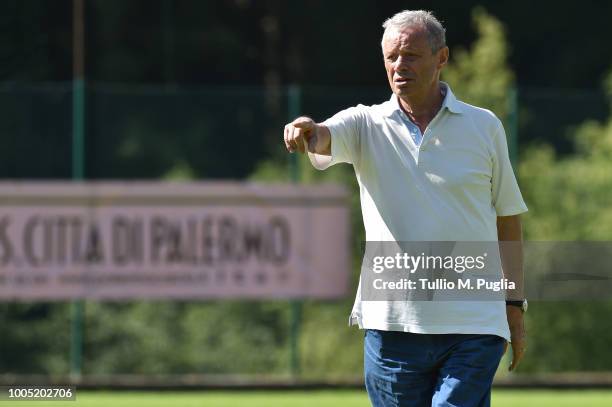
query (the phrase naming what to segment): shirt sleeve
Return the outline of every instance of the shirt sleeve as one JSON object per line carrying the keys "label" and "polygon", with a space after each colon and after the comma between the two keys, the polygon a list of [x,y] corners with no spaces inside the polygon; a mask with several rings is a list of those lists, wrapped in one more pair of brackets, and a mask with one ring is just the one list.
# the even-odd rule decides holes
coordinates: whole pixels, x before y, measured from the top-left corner
{"label": "shirt sleeve", "polygon": [[360,139],[362,126],[365,122],[365,110],[363,105],[349,108],[339,112],[330,118],[321,123],[329,129],[331,136],[331,157],[322,155],[309,153],[309,157],[312,164],[315,168],[322,170],[327,168],[332,165],[339,163],[344,163],[355,164],[359,156]]}
{"label": "shirt sleeve", "polygon": [[524,201],[517,182],[510,160],[508,150],[506,135],[502,123],[498,120],[493,142],[494,142],[492,184],[492,203],[498,216],[511,216],[526,212],[528,209]]}

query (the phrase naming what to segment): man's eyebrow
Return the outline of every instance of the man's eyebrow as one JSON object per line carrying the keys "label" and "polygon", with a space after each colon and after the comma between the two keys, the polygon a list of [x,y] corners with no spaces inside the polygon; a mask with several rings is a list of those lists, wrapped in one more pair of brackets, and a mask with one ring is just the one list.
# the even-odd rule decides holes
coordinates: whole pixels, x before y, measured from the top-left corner
{"label": "man's eyebrow", "polygon": [[399,53],[414,53],[412,54],[420,53],[421,51],[420,49],[409,47],[403,47],[398,50]]}
{"label": "man's eyebrow", "polygon": [[399,45],[399,49],[403,50],[406,49],[410,49],[415,50],[419,49],[419,45],[421,44],[408,43],[410,44],[401,44]]}

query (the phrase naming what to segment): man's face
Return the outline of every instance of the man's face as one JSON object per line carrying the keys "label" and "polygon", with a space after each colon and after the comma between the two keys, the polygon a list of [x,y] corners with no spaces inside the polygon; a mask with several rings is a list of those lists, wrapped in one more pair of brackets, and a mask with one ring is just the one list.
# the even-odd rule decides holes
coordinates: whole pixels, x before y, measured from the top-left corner
{"label": "man's face", "polygon": [[383,52],[385,67],[390,85],[393,92],[400,97],[405,96],[424,96],[438,79],[440,71],[448,59],[448,48],[444,47],[433,54],[428,40],[426,30],[422,27],[416,26],[388,32],[383,41]]}

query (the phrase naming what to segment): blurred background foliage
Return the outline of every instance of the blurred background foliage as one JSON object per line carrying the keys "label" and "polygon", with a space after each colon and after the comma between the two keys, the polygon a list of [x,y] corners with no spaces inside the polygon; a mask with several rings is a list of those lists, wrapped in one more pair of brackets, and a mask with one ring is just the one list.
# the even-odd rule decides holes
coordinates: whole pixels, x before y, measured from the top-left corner
{"label": "blurred background foliage", "polygon": [[[223,1],[92,1],[87,1],[87,179],[166,179],[175,180],[229,178],[268,182],[288,182],[287,157],[280,142],[282,127],[289,115],[292,94],[287,85],[299,84],[297,108],[320,120],[349,105],[379,103],[389,95],[379,50],[380,22],[405,6],[405,2],[341,2]],[[612,115],[606,102],[612,94],[612,74],[606,82],[604,72],[610,67],[606,35],[612,4],[604,4],[580,30],[560,30],[590,3],[568,4],[549,19],[550,6],[529,1],[529,14],[514,3],[445,1],[435,7],[447,26],[452,59],[443,76],[460,98],[495,111],[512,131],[512,114],[518,113],[518,178],[530,211],[523,217],[527,240],[608,240],[612,234]],[[141,373],[284,374],[288,372],[290,309],[286,301],[238,301],[206,302],[135,301],[126,303],[86,302],[84,374]],[[70,1],[4,1],[0,21],[0,96],[3,118],[0,122],[4,148],[0,150],[0,177],[7,179],[70,178],[71,86],[71,28]],[[611,332],[609,324],[612,302],[602,301],[571,303],[535,302],[526,315],[530,340],[529,353],[518,373],[612,370]],[[0,307],[0,373],[67,374],[69,348],[69,303],[4,303]],[[343,300],[328,302],[304,301],[299,347],[303,378],[359,377],[362,367],[362,333],[346,325],[358,277],[355,266],[349,297]],[[341,165],[324,172],[314,171],[303,156],[299,158],[302,183],[340,182],[352,190],[353,265],[360,264],[363,232],[357,187],[351,167]],[[605,92],[560,89],[597,87],[602,81],[608,84]],[[328,39],[341,35],[349,38],[345,45]],[[415,7],[432,7],[428,2],[416,2]],[[512,94],[518,90],[518,111]]]}

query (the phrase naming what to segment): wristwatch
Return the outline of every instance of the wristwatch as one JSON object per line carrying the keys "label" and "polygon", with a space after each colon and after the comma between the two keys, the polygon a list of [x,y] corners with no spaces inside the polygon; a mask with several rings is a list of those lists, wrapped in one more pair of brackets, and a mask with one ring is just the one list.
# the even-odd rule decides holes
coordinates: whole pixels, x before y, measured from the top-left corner
{"label": "wristwatch", "polygon": [[526,312],[528,308],[528,304],[527,299],[522,299],[524,300],[506,300],[506,305],[519,307],[524,314]]}

